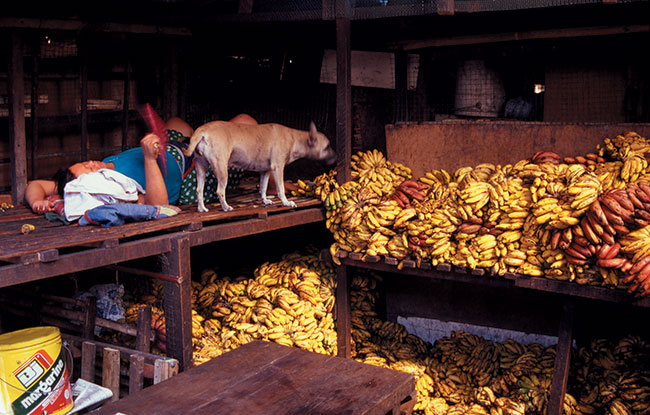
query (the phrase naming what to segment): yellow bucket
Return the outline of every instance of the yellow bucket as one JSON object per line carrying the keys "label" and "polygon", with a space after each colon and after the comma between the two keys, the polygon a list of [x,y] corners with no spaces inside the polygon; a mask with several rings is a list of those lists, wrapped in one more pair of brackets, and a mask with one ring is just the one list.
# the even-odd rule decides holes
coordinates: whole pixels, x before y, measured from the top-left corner
{"label": "yellow bucket", "polygon": [[73,403],[70,381],[70,369],[67,363],[67,356],[64,352],[60,332],[57,327],[34,327],[0,335],[0,415],[63,415],[72,409]]}

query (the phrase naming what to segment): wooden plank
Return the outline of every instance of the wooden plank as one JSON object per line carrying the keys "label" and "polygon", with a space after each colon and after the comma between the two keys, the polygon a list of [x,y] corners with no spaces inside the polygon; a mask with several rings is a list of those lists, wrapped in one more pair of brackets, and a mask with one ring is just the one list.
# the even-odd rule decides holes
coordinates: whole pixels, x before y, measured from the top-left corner
{"label": "wooden plank", "polygon": [[[350,85],[353,86],[392,89],[396,89],[396,61],[394,53],[388,52],[362,51],[352,50],[350,60]],[[337,84],[338,69],[337,62],[337,50],[325,49],[323,56],[320,74],[320,83]]]}
{"label": "wooden plank", "polygon": [[92,342],[84,341],[82,344],[81,372],[80,376],[81,378],[90,382],[95,382],[96,349],[96,345]]}
{"label": "wooden plank", "polygon": [[350,289],[349,285],[350,281],[349,275],[350,269],[346,266],[338,266],[336,270],[337,277],[336,298],[337,344],[338,356],[345,358],[351,358],[351,337],[350,333],[351,327],[351,309],[349,296],[350,294]]}
{"label": "wooden plank", "polygon": [[120,394],[120,354],[118,350],[106,347],[103,351],[102,372],[102,385],[112,391],[113,395],[109,401],[118,401]]}
{"label": "wooden plank", "polygon": [[180,371],[192,366],[192,336],[191,279],[190,248],[189,235],[180,235],[170,240],[170,252],[161,257],[164,273],[176,276],[177,282],[164,281],[164,297],[163,301],[165,314],[166,330],[166,351],[169,356],[177,359],[180,365]]}
{"label": "wooden plank", "polygon": [[559,325],[557,352],[555,362],[547,413],[547,415],[562,415],[564,408],[564,400],[569,372],[570,366],[570,359],[573,340],[574,305],[571,299],[567,299],[564,303]]}
{"label": "wooden plank", "polygon": [[144,356],[134,354],[129,357],[129,393],[130,395],[142,390],[144,383]]}
{"label": "wooden plank", "polygon": [[630,131],[635,131],[645,137],[650,137],[650,123],[586,124],[508,121],[464,121],[408,123],[401,123],[386,126],[387,159],[404,164],[411,168],[414,177],[419,177],[434,169],[444,169],[451,173],[460,167],[473,166],[484,162],[504,165],[528,158],[538,150],[549,150],[554,151],[563,157],[584,154],[595,151],[597,145],[606,137],[612,137]]}
{"label": "wooden plank", "polygon": [[11,153],[11,162],[12,204],[18,204],[23,202],[27,181],[27,166],[25,121],[24,114],[24,79],[23,56],[23,38],[16,32],[11,33],[9,56],[8,75],[9,123],[9,137]]}

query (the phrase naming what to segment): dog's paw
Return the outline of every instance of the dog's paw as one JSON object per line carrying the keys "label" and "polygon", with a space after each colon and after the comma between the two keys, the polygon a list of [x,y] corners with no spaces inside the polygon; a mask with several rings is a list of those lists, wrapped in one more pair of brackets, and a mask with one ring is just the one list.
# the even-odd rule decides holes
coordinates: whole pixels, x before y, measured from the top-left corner
{"label": "dog's paw", "polygon": [[226,204],[222,204],[222,210],[225,212],[231,211],[233,210],[233,206],[232,208],[231,206]]}
{"label": "dog's paw", "polygon": [[199,205],[197,209],[198,212],[208,212],[208,209],[204,206]]}
{"label": "dog's paw", "polygon": [[269,205],[273,204],[273,201],[267,198],[263,198],[262,200],[264,205]]}
{"label": "dog's paw", "polygon": [[288,200],[285,202],[283,202],[283,205],[286,206],[294,208],[297,207],[296,203],[293,201]]}

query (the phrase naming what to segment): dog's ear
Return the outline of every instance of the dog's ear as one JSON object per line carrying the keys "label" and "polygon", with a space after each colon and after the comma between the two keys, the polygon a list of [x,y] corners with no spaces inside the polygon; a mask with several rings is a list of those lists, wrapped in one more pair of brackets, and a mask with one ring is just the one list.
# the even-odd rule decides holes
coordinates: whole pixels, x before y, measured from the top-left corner
{"label": "dog's ear", "polygon": [[317,140],[317,134],[318,132],[316,127],[313,121],[310,122],[308,144],[311,148],[312,147],[316,144]]}

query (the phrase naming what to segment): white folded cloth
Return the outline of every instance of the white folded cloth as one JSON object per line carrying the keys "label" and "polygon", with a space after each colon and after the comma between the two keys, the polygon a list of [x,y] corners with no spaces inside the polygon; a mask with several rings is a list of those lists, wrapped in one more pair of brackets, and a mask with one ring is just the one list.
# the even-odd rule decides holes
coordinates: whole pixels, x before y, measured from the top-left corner
{"label": "white folded cloth", "polygon": [[80,175],[78,178],[67,183],[64,189],[64,208],[65,216],[68,221],[73,221],[78,219],[83,215],[85,211],[101,205],[126,202],[136,202],[138,199],[138,193],[145,193],[145,190],[136,181],[121,173],[110,169],[101,169],[97,171]]}

